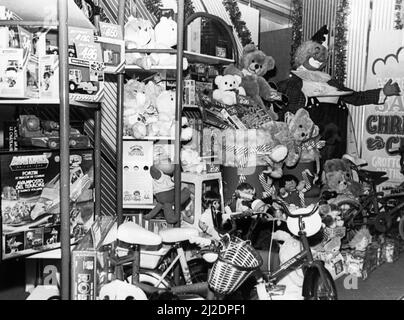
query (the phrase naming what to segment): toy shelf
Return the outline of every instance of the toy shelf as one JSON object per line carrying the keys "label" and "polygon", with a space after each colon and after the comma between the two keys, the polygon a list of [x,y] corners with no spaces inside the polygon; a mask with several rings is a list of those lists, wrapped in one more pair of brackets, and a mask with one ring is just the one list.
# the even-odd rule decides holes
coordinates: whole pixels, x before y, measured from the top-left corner
{"label": "toy shelf", "polygon": [[[60,149],[58,148],[53,149],[47,148],[39,148],[41,147],[35,148],[33,146],[32,150],[30,147],[29,149],[27,148],[16,150],[14,150],[0,149],[0,154],[20,154],[36,152],[44,152],[42,153],[51,152],[60,152]],[[94,149],[94,147],[87,147],[83,148],[70,148],[70,151],[74,150],[75,151],[93,151]]]}
{"label": "toy shelf", "polygon": [[[6,105],[4,104],[15,105],[47,105],[45,106],[54,105],[59,105],[61,100],[57,99],[0,99],[0,105]],[[72,106],[80,107],[88,109],[99,109],[100,107],[98,102],[83,102],[70,99],[69,105]]]}
{"label": "toy shelf", "polygon": [[174,141],[175,139],[175,137],[165,136],[147,136],[141,139],[137,139],[133,137],[129,136],[124,136],[123,139],[125,141],[143,141],[141,140],[150,141],[156,141],[161,140],[170,141]]}
{"label": "toy shelf", "polygon": [[202,63],[212,65],[222,65],[235,63],[236,62],[232,59],[223,58],[209,55],[192,52],[188,51],[184,51],[184,55],[188,60],[189,63]]}
{"label": "toy shelf", "polygon": [[[153,209],[156,205],[156,203],[152,204],[143,204],[129,205],[125,204],[123,205],[123,209]],[[130,215],[129,213],[125,213],[125,215]]]}

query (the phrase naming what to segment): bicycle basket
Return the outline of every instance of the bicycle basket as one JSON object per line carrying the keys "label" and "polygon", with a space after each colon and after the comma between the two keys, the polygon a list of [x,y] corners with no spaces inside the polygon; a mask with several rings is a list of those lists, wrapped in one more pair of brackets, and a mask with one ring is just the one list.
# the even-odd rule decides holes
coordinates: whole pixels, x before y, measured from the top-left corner
{"label": "bicycle basket", "polygon": [[210,289],[218,294],[227,295],[233,293],[254,271],[261,266],[263,262],[261,257],[255,249],[251,246],[249,242],[245,241],[233,236],[225,235],[225,240],[219,254],[219,258],[214,265],[209,275],[208,282]]}

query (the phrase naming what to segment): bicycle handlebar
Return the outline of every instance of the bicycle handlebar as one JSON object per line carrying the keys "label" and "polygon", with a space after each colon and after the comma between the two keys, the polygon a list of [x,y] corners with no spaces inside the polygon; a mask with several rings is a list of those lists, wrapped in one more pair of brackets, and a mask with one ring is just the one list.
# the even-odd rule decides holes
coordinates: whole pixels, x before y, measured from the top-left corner
{"label": "bicycle handlebar", "polygon": [[[288,217],[296,218],[301,217],[303,218],[308,217],[312,215],[318,210],[319,206],[317,203],[310,212],[298,214],[294,213],[293,215],[289,210],[287,205],[283,200],[277,199],[276,199],[271,200],[281,206],[285,213]],[[302,208],[299,209],[302,210]]]}

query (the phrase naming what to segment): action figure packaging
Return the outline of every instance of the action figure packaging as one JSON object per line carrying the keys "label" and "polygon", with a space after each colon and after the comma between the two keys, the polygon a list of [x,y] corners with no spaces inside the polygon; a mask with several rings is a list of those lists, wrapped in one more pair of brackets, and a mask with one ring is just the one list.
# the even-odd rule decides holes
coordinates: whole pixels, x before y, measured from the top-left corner
{"label": "action figure packaging", "polygon": [[[0,154],[0,177],[2,194],[1,198],[2,236],[2,260],[36,253],[60,247],[60,165],[60,156],[58,152],[31,152],[6,153]],[[94,214],[93,179],[94,175],[93,162],[93,151],[86,149],[70,151],[70,218],[71,222],[70,229],[73,243],[82,238],[93,222]]]}

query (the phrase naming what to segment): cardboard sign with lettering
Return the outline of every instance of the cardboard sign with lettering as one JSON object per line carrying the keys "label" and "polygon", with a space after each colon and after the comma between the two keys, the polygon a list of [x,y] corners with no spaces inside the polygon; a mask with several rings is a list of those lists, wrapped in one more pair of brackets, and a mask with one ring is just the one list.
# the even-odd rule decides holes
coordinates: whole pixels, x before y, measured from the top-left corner
{"label": "cardboard sign with lettering", "polygon": [[364,110],[364,126],[362,138],[362,158],[366,159],[369,164],[369,170],[386,171],[389,178],[388,185],[396,185],[402,182],[404,177],[400,172],[400,157],[391,155],[389,151],[393,149],[397,149],[400,145],[404,145],[404,40],[402,30],[389,31],[376,31],[372,32],[370,37],[368,67],[366,83],[366,89],[383,88],[386,82],[390,79],[399,84],[401,91],[401,96],[396,96],[388,97],[384,104],[366,106]]}

